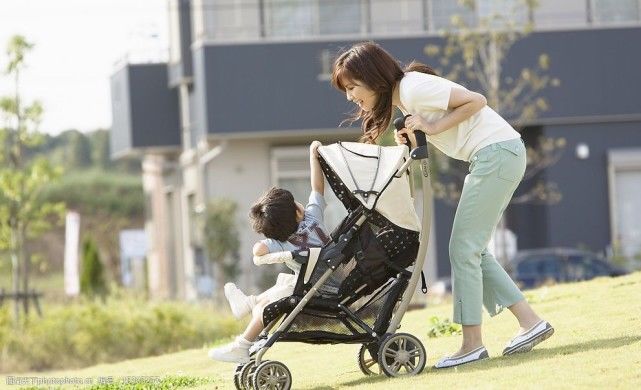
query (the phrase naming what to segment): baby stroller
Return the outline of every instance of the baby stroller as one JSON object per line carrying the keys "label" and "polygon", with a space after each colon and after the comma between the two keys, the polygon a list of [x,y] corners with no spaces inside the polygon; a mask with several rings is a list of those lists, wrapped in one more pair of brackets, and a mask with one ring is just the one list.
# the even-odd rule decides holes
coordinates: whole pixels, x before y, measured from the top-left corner
{"label": "baby stroller", "polygon": [[[263,312],[263,321],[266,326],[260,339],[250,349],[251,361],[237,366],[234,375],[236,389],[291,389],[292,375],[284,363],[263,359],[264,355],[274,343],[282,341],[322,344],[350,343],[361,344],[357,363],[364,374],[371,375],[381,371],[387,376],[416,375],[422,371],[426,362],[426,351],[419,339],[408,333],[395,333],[415,291],[425,258],[431,217],[431,190],[428,179],[427,149],[424,136],[418,139],[419,146],[409,153],[406,146],[383,147],[358,143],[340,143],[319,147],[321,166],[331,188],[348,211],[348,215],[332,233],[330,241],[322,247],[277,254],[302,264],[293,295],[268,305]],[[415,211],[411,194],[409,167],[415,159],[421,161],[423,189],[423,217],[421,222]],[[402,128],[403,124],[398,119],[395,125]]]}

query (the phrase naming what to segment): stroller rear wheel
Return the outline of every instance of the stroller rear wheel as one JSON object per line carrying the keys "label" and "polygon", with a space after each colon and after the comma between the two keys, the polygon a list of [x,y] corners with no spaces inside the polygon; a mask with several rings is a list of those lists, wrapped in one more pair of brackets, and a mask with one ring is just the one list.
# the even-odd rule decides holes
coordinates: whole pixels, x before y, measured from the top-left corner
{"label": "stroller rear wheel", "polygon": [[420,340],[411,334],[403,333],[398,333],[386,337],[380,347],[378,355],[378,362],[381,369],[388,377],[392,377],[410,375],[417,375],[423,370],[426,363],[426,351]]}
{"label": "stroller rear wheel", "polygon": [[372,358],[367,347],[364,343],[360,348],[358,354],[358,364],[360,369],[364,374],[368,376],[373,375],[381,375],[381,369],[376,359]]}
{"label": "stroller rear wheel", "polygon": [[292,383],[292,377],[290,372],[284,364],[277,361],[265,361],[257,366],[252,376],[253,388],[255,389],[280,390],[290,390]]}

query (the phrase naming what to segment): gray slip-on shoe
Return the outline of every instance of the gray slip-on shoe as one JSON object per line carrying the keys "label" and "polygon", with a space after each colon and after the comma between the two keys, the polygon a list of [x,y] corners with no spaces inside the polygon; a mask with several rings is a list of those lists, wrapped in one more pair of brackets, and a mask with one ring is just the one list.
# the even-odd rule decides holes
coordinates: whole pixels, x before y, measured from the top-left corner
{"label": "gray slip-on shoe", "polygon": [[554,328],[546,321],[542,320],[530,329],[522,334],[515,337],[508,343],[502,353],[504,356],[519,353],[530,352],[534,346],[550,337],[554,332]]}
{"label": "gray slip-on shoe", "polygon": [[445,357],[441,359],[435,364],[434,368],[440,369],[453,367],[472,362],[478,361],[490,357],[485,347],[481,346],[475,350],[468,353],[464,355],[455,357]]}

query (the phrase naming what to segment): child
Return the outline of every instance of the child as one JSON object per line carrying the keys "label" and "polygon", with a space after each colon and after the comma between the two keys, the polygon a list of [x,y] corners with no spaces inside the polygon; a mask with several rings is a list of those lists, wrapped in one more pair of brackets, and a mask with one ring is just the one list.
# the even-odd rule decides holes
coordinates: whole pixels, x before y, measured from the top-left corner
{"label": "child", "polygon": [[[318,148],[322,144],[315,140],[310,146],[311,193],[306,207],[295,201],[291,193],[285,189],[271,188],[252,206],[250,213],[252,228],[258,233],[264,234],[266,238],[256,243],[253,247],[254,262],[258,265],[266,263],[263,256],[271,253],[296,250],[323,246],[329,239],[323,220],[323,213],[325,205],[324,195],[324,179],[318,159]],[[257,296],[247,296],[232,283],[225,284],[224,290],[234,315],[239,318],[251,312],[252,318],[244,333],[236,337],[235,341],[221,347],[209,350],[209,357],[215,360],[230,362],[244,363],[249,361],[249,349],[264,327],[262,320],[264,307],[292,294],[301,265],[292,261],[284,262],[295,274],[278,274],[276,285]]]}

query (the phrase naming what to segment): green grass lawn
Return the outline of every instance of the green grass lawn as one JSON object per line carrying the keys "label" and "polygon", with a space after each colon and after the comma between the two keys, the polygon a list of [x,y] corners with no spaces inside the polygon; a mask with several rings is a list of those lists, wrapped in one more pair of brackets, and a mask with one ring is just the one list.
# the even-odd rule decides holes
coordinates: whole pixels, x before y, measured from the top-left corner
{"label": "green grass lawn", "polygon": [[[594,281],[540,288],[526,293],[534,308],[556,328],[555,335],[529,353],[507,357],[500,356],[503,347],[517,329],[517,323],[508,311],[492,319],[486,317],[484,323],[484,340],[492,358],[481,362],[446,370],[436,370],[431,367],[440,357],[459,349],[460,335],[431,339],[427,337],[427,323],[430,316],[450,317],[451,307],[447,303],[407,313],[399,331],[411,333],[419,337],[427,348],[428,356],[427,365],[422,374],[414,377],[389,379],[383,376],[365,377],[358,368],[356,360],[358,345],[335,345],[321,346],[287,343],[276,344],[264,357],[285,363],[293,375],[293,389],[407,389],[464,388],[484,389],[523,388],[606,388],[637,389],[641,387],[641,271],[624,277],[598,279]],[[77,370],[23,374],[18,376],[79,377],[84,378],[139,376],[185,376],[202,381],[193,388],[204,389],[233,389],[232,376],[234,365],[209,361],[206,355],[207,347],[172,354],[95,366]],[[17,389],[17,386],[7,386],[4,377],[0,377],[0,387]]]}

